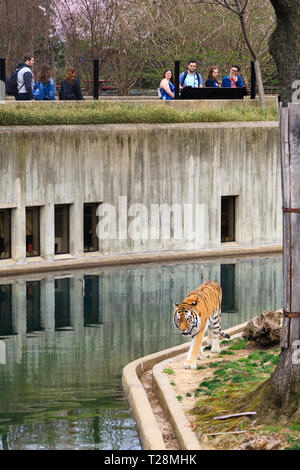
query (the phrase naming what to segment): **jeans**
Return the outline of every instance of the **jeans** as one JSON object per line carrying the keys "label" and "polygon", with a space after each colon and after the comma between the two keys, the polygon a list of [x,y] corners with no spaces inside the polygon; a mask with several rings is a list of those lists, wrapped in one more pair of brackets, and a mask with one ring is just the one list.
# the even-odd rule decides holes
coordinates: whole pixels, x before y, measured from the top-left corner
{"label": "jeans", "polygon": [[28,93],[18,93],[15,97],[16,100],[19,101],[28,101],[33,99],[29,97]]}

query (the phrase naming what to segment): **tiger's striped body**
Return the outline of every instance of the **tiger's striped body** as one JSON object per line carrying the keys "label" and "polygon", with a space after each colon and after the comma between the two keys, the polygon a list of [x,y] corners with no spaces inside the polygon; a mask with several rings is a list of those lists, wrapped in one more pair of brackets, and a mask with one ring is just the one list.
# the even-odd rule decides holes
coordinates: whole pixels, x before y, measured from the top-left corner
{"label": "tiger's striped body", "polygon": [[229,335],[225,334],[221,329],[221,310],[222,290],[220,285],[214,281],[206,281],[193,291],[190,292],[181,304],[175,304],[174,317],[174,324],[183,335],[191,335],[192,341],[184,367],[196,369],[196,360],[199,353],[202,353],[202,342],[204,334],[207,328],[208,341],[212,341],[212,347],[211,351],[216,353],[220,352],[219,341],[219,335],[229,338]]}

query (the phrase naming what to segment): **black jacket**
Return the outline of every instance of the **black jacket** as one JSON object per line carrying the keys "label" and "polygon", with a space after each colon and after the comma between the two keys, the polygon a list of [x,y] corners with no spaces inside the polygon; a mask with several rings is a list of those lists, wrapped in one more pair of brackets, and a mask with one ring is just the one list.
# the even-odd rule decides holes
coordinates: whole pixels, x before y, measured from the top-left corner
{"label": "black jacket", "polygon": [[82,95],[79,81],[77,77],[75,77],[75,78],[70,85],[66,80],[66,79],[61,82],[61,84],[59,92],[59,99],[62,100],[83,100],[83,96]]}

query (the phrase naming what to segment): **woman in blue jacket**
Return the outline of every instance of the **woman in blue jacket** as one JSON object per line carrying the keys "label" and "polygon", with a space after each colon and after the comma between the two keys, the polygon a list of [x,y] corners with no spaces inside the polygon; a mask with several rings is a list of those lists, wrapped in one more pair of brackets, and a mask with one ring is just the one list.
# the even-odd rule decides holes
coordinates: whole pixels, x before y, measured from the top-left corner
{"label": "woman in blue jacket", "polygon": [[236,65],[231,66],[230,74],[222,79],[222,87],[227,88],[238,88],[243,87],[245,86],[241,77],[236,74],[240,71],[240,67]]}
{"label": "woman in blue jacket", "polygon": [[55,94],[54,81],[52,77],[51,67],[47,64],[44,64],[41,68],[41,70],[38,75],[37,80],[34,86],[33,91],[33,98],[36,100],[55,100]]}

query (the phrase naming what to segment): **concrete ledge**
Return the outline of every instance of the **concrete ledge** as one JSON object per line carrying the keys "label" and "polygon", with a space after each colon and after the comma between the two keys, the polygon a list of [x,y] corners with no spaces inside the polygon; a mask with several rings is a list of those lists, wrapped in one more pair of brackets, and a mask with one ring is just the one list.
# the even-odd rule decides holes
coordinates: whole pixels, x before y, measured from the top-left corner
{"label": "concrete ledge", "polygon": [[[156,391],[160,404],[166,413],[173,427],[180,446],[182,450],[197,450],[201,449],[201,445],[192,430],[178,402],[166,376],[162,371],[169,359],[185,353],[190,348],[190,343],[186,343],[136,360],[124,367],[122,377],[122,382],[125,395],[128,398],[131,409],[137,423],[139,431],[143,449],[148,450],[164,450],[166,449],[160,429],[156,421],[145,391],[139,379],[143,373],[153,369],[153,386]],[[233,338],[240,336],[246,324],[244,323],[231,328],[225,331]],[[206,346],[206,338],[204,338],[203,345]]]}
{"label": "concrete ledge", "polygon": [[41,273],[86,268],[92,268],[108,266],[113,266],[156,262],[193,260],[202,259],[208,259],[220,257],[226,257],[266,255],[277,254],[282,252],[282,245],[262,245],[254,247],[243,247],[233,243],[217,249],[210,249],[182,251],[171,251],[165,252],[143,253],[125,254],[106,256],[102,255],[78,258],[48,261],[46,260],[35,262],[31,258],[30,262],[19,264],[11,260],[0,260],[0,277],[4,277],[14,275],[18,275],[34,273]]}

